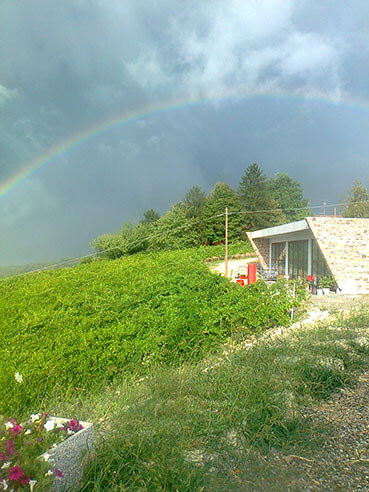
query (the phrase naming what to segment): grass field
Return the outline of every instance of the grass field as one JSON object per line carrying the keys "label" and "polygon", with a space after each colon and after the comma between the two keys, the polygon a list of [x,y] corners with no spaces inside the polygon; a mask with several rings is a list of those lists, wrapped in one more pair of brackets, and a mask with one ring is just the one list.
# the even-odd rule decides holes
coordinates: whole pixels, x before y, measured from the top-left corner
{"label": "grass field", "polygon": [[[266,467],[259,454],[274,448],[296,452],[312,447],[314,430],[301,412],[303,408],[328,397],[341,386],[354,383],[358,374],[369,366],[369,309],[364,307],[333,323],[283,331],[279,336],[258,336],[269,328],[289,324],[289,309],[303,302],[304,292],[298,285],[296,298],[292,298],[290,285],[281,281],[269,289],[262,281],[244,289],[211,272],[205,259],[222,255],[222,247],[215,247],[149,254],[140,254],[113,261],[102,260],[61,270],[28,275],[0,282],[0,348],[0,413],[21,418],[27,412],[46,412],[95,422],[97,454],[86,471],[81,491],[236,491],[260,482]],[[248,245],[236,244],[231,247],[231,254],[247,252]],[[15,372],[22,374],[23,382],[16,382]],[[268,486],[277,487],[271,475]]]}
{"label": "grass field", "polygon": [[106,491],[216,491],[265,490],[265,484],[272,490],[286,490],[293,477],[285,467],[282,474],[277,465],[268,462],[268,454],[272,448],[291,455],[312,454],[323,438],[323,428],[317,428],[305,417],[304,408],[330,396],[333,392],[346,385],[354,384],[359,374],[369,367],[369,310],[367,308],[333,323],[289,330],[276,337],[267,337],[247,350],[237,350],[237,346],[224,346],[222,352],[199,363],[187,363],[178,368],[154,368],[150,376],[134,383],[120,380],[109,386],[99,395],[88,395],[70,400],[54,399],[52,410],[59,414],[77,414],[96,423],[97,437],[97,459],[91,463],[81,490]]}
{"label": "grass field", "polygon": [[[0,282],[0,321],[0,413],[6,414],[33,410],[40,397],[55,391],[70,393],[91,390],[99,391],[100,387],[122,374],[128,377],[148,374],[152,365],[177,366],[186,361],[197,361],[214,350],[231,335],[257,333],[270,327],[287,322],[291,305],[299,300],[292,300],[289,287],[279,284],[270,290],[261,282],[243,289],[220,276],[212,274],[204,262],[205,258],[221,254],[224,248],[215,247],[136,255],[112,261],[103,260],[60,270],[27,275]],[[251,247],[247,244],[235,244],[230,251],[237,253]],[[23,376],[23,384],[17,384],[14,376],[17,372]]]}

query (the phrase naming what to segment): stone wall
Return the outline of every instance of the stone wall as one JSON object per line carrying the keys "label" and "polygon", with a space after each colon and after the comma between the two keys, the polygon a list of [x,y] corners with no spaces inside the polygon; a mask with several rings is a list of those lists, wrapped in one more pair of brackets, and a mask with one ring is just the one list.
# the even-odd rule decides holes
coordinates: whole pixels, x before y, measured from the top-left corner
{"label": "stone wall", "polygon": [[369,293],[369,219],[351,218],[319,217],[310,217],[306,219],[311,229],[325,259],[339,287],[345,293]]}
{"label": "stone wall", "polygon": [[250,242],[253,248],[257,255],[259,260],[263,267],[265,269],[269,268],[269,255],[270,241],[269,239],[261,238],[253,239],[252,237],[252,233],[248,231],[247,235]]}

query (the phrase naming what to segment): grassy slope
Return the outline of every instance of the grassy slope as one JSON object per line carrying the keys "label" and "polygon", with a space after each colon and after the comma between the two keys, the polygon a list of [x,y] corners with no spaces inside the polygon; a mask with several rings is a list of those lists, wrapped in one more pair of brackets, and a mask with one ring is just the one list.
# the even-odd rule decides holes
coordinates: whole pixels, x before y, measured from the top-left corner
{"label": "grassy slope", "polygon": [[179,368],[162,368],[135,385],[123,381],[107,388],[100,396],[86,396],[81,400],[55,400],[52,410],[60,414],[76,415],[96,422],[98,459],[93,462],[86,475],[83,490],[176,491],[285,490],[281,481],[292,482],[295,477],[281,474],[257,453],[260,446],[265,452],[270,447],[279,447],[289,453],[303,455],[319,443],[319,429],[312,429],[303,416],[303,407],[328,396],[339,387],[354,382],[359,372],[369,367],[369,309],[358,312],[349,319],[339,320],[335,323],[291,330],[255,345],[249,350],[234,351],[226,349],[219,366],[219,357],[196,364],[187,364]]}
{"label": "grassy slope", "polygon": [[[204,262],[206,257],[220,255],[222,247],[137,255],[114,261],[101,261],[62,270],[29,275],[0,282],[0,348],[0,412],[7,413],[33,408],[39,396],[59,386],[64,391],[73,388],[89,389],[110,380],[120,373],[146,373],[152,363],[178,364],[184,360],[196,360],[213,349],[230,334],[238,330],[253,332],[287,321],[289,301],[287,294],[271,294],[262,284],[243,289],[210,272]],[[16,385],[14,377],[16,371],[22,374],[25,383]],[[246,251],[250,245],[235,245],[232,252]]]}
{"label": "grassy slope", "polygon": [[[22,265],[4,266],[0,266],[0,277],[9,277],[26,273],[36,270],[40,270],[48,268],[56,263],[61,263],[73,260],[73,258],[63,258],[57,261],[43,262],[26,264]],[[78,259],[75,259],[74,264],[78,264]]]}

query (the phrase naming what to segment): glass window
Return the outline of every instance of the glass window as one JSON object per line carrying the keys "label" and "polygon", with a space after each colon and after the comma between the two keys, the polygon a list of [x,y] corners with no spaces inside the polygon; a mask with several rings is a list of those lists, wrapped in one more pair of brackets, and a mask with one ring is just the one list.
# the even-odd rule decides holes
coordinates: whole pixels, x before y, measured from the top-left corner
{"label": "glass window", "polygon": [[274,271],[275,269],[279,275],[284,275],[285,273],[285,263],[286,247],[286,243],[284,242],[280,242],[278,243],[272,243],[271,260],[271,267]]}
{"label": "glass window", "polygon": [[327,276],[331,275],[329,268],[321,252],[317,242],[314,238],[312,241],[312,275],[319,277]]}
{"label": "glass window", "polygon": [[291,278],[306,278],[308,274],[308,240],[303,240],[299,241],[293,241],[288,243],[288,273]]}

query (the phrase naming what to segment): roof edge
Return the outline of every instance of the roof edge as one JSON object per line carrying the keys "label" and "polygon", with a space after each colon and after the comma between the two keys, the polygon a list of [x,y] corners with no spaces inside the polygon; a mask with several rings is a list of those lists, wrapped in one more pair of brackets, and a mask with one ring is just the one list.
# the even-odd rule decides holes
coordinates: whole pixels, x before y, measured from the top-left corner
{"label": "roof edge", "polygon": [[256,231],[250,233],[252,238],[255,239],[272,236],[291,233],[300,231],[309,230],[310,228],[307,221],[308,218],[299,221],[291,222],[289,223],[263,229]]}

